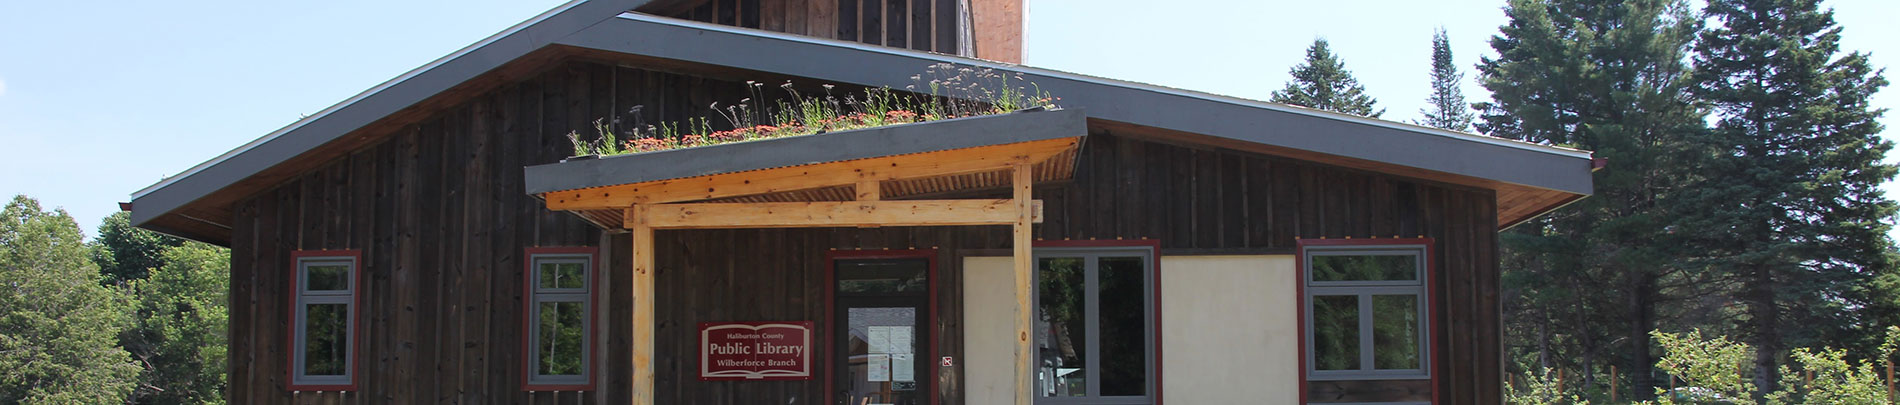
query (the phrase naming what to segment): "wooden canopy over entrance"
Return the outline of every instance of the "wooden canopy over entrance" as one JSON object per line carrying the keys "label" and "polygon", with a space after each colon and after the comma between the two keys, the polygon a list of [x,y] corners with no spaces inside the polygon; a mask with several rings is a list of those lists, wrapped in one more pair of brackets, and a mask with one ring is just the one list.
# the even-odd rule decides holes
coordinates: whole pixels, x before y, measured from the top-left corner
{"label": "wooden canopy over entrance", "polygon": [[[562,183],[548,177],[561,175],[648,179],[539,193],[550,210],[574,212],[603,227],[628,229],[632,237],[632,383],[635,404],[654,403],[654,229],[1012,225],[1015,288],[1016,294],[1015,403],[1029,405],[1032,398],[1032,287],[1031,224],[1041,221],[1041,202],[1032,198],[1032,185],[1038,181],[1066,180],[1073,176],[1074,157],[1087,127],[1078,110],[1010,114],[655,153],[690,152],[661,156],[656,160],[744,155],[747,148],[769,150],[776,154],[845,153],[847,158],[812,161],[795,165],[748,169],[742,165],[693,176],[618,174],[602,165],[627,166],[632,160],[603,164],[586,161],[529,167],[529,183]],[[1012,191],[1009,199],[891,199],[1003,187]],[[879,144],[862,154],[836,151],[855,141]],[[577,163],[596,167],[553,167]],[[600,160],[644,158],[638,155]],[[594,184],[604,180],[587,180],[577,184]],[[673,171],[679,166],[659,164]]]}

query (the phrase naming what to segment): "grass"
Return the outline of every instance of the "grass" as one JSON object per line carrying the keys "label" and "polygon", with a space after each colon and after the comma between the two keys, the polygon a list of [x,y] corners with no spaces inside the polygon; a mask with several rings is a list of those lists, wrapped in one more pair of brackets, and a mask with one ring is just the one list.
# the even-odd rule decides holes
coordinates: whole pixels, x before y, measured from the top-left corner
{"label": "grass", "polygon": [[597,119],[594,123],[596,138],[583,140],[577,131],[568,134],[576,156],[610,156],[787,137],[1005,113],[1033,107],[1058,108],[1053,102],[1058,101],[1018,74],[941,63],[929,66],[923,74],[911,76],[912,83],[903,91],[886,88],[869,88],[860,93],[833,94],[834,85],[823,85],[823,94],[805,96],[790,81],[777,86],[782,95],[769,103],[765,102],[768,91],[763,83],[747,81],[750,97],[724,107],[716,102],[709,106],[727,130],[714,130],[714,117],[695,117],[683,122],[644,123],[638,105],[627,112],[636,121],[627,128],[615,128],[622,120]]}

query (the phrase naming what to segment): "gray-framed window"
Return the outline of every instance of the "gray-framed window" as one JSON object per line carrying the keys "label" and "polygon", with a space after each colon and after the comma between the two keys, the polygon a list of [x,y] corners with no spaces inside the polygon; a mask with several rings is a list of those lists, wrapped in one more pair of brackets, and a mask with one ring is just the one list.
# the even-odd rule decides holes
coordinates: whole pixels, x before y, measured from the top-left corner
{"label": "gray-framed window", "polygon": [[527,371],[525,389],[533,391],[592,390],[594,315],[593,294],[596,287],[596,248],[533,248],[528,251],[527,290],[525,317]]}
{"label": "gray-framed window", "polygon": [[1036,361],[1035,402],[1039,404],[1152,404],[1156,389],[1155,282],[1155,250],[1150,246],[1117,246],[1113,247],[1036,247],[1033,254],[1037,269],[1035,297],[1039,309],[1036,318]]}
{"label": "gray-framed window", "polygon": [[352,250],[337,251],[300,251],[292,253],[295,272],[292,285],[292,321],[290,389],[295,390],[341,391],[354,389],[355,347],[358,312],[357,297],[360,254]]}
{"label": "gray-framed window", "polygon": [[1362,244],[1302,245],[1303,308],[1306,374],[1309,380],[1383,380],[1431,378],[1429,268],[1429,243],[1415,244]]}

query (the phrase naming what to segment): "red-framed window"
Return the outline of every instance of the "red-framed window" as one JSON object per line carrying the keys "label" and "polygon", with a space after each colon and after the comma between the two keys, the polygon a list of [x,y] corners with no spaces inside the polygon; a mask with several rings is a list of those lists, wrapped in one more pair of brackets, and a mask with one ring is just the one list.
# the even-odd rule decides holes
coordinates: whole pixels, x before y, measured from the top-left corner
{"label": "red-framed window", "polygon": [[287,337],[289,350],[288,374],[289,380],[288,388],[293,391],[349,391],[355,389],[360,341],[361,297],[361,254],[359,250],[313,250],[292,252],[292,275],[289,290],[291,330]]}
{"label": "red-framed window", "polygon": [[[1435,325],[1432,315],[1438,300],[1434,292],[1435,267],[1433,259],[1434,241],[1428,238],[1302,239],[1298,241],[1300,345],[1300,367],[1302,381],[1430,380],[1435,388],[1438,375],[1431,370],[1438,357],[1434,345]],[[1304,403],[1306,389],[1300,393]]]}
{"label": "red-framed window", "polygon": [[525,367],[522,384],[526,391],[582,391],[595,389],[595,331],[599,285],[598,249],[593,247],[540,247],[525,249],[523,292],[524,307],[522,322],[524,334],[522,350]]}

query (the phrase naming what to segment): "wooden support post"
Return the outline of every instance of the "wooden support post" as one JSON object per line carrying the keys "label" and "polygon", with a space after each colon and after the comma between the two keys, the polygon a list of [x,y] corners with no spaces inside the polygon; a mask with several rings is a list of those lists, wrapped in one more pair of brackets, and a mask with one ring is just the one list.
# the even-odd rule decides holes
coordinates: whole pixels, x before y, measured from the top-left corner
{"label": "wooden support post", "polygon": [[[859,202],[875,202],[881,200],[880,182],[874,178],[869,178],[861,177],[854,187],[855,195],[855,200]],[[882,225],[874,224],[862,224],[859,228],[878,228]]]}
{"label": "wooden support post", "polygon": [[633,247],[631,255],[632,271],[631,283],[632,305],[632,360],[631,403],[635,405],[651,405],[655,403],[655,387],[654,364],[655,352],[655,264],[654,231],[646,222],[648,206],[644,205],[635,205],[625,211],[626,217],[634,219],[629,225]]}
{"label": "wooden support post", "polygon": [[1618,394],[1617,383],[1618,383],[1617,376],[1617,367],[1614,365],[1610,365],[1610,377],[1609,381],[1610,385],[1610,399],[1612,403],[1617,401]]}
{"label": "wooden support post", "polygon": [[871,179],[860,179],[854,188],[856,201],[877,201],[881,200],[880,182],[872,177]]}
{"label": "wooden support post", "polygon": [[1032,389],[1035,376],[1032,328],[1032,315],[1035,310],[1031,300],[1034,270],[1032,257],[1032,177],[1031,164],[1019,163],[1012,168],[1013,198],[1017,208],[1017,218],[1013,226],[1013,261],[1016,305],[1014,314],[1018,336],[1014,352],[1015,374],[1015,388],[1014,397],[1016,405],[1032,405],[1034,393]]}

